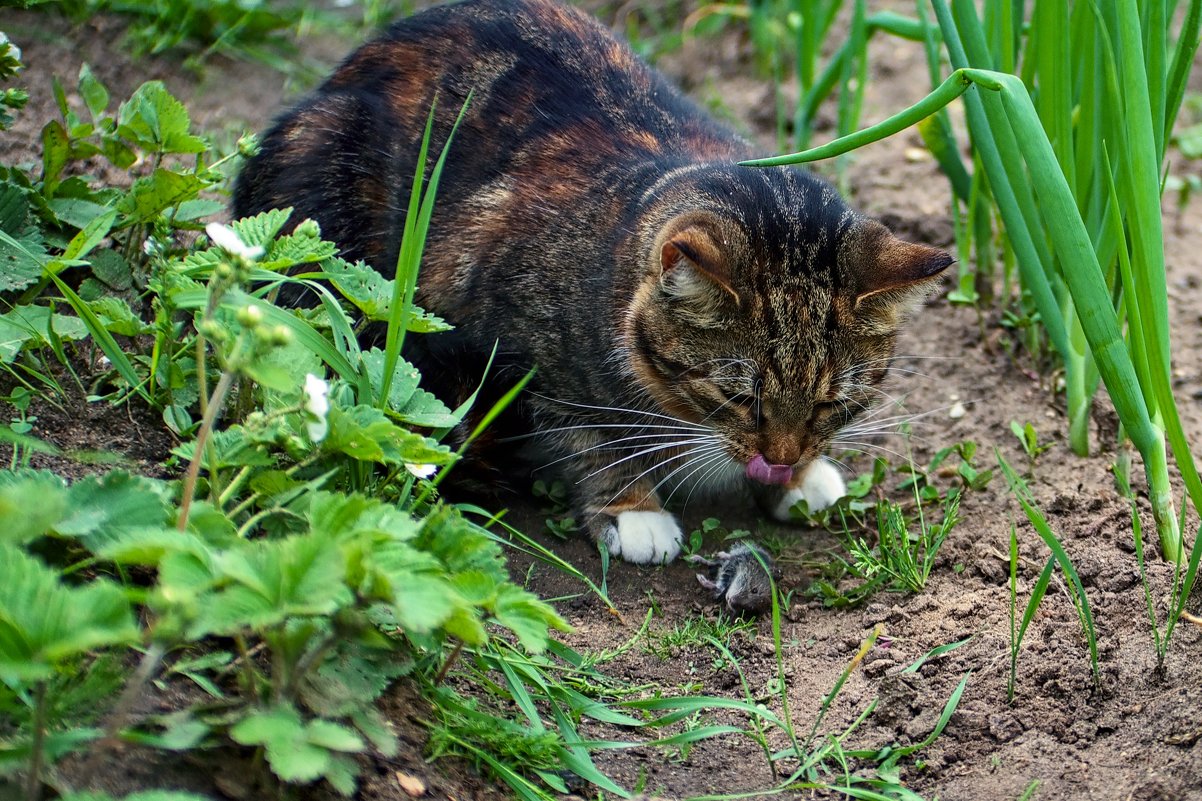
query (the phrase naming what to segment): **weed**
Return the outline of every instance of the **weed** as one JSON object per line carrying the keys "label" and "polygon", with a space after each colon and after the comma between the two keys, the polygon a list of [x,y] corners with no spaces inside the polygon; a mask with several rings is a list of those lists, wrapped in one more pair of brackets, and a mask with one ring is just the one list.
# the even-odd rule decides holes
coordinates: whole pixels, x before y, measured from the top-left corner
{"label": "weed", "polygon": [[912,533],[901,506],[885,500],[877,505],[877,547],[870,547],[861,537],[850,542],[849,547],[856,564],[857,573],[869,579],[881,574],[887,578],[885,587],[919,592],[924,588],[940,548],[953,527],[959,522],[960,493],[953,491],[948,494],[943,503],[940,523],[928,523],[924,518],[921,504],[918,509],[917,530]]}
{"label": "weed", "polygon": [[1020,623],[1016,623],[1018,566],[1019,560],[1018,552],[1017,529],[1011,521],[1009,554],[1010,574],[1010,670],[1007,687],[1007,700],[1013,702],[1018,659],[1023,638],[1030,623],[1038,609],[1049,584],[1055,564],[1055,557],[1049,558],[1032,589]]}
{"label": "weed", "polygon": [[684,556],[692,555],[697,553],[702,549],[706,538],[717,539],[724,543],[746,539],[751,536],[751,532],[745,529],[730,529],[724,526],[719,518],[706,518],[701,522],[700,526],[689,533],[688,540],[684,547]]}
{"label": "weed", "polygon": [[715,640],[722,643],[729,643],[737,634],[753,634],[756,627],[755,621],[722,615],[713,618],[701,616],[694,616],[674,625],[670,628],[657,631],[653,630],[647,633],[644,651],[666,661],[678,655],[680,651],[701,647]]}
{"label": "weed", "polygon": [[1066,579],[1067,593],[1077,613],[1083,634],[1087,642],[1094,683],[1100,682],[1097,648],[1097,636],[1089,600],[1079,577],[1062,544],[1051,529],[1046,519],[1035,505],[1026,484],[995,449],[996,458],[1012,492],[1032,525],[1053,555],[1033,590],[1018,633],[1014,635],[1014,614],[1016,606],[1016,579],[1017,543],[1012,525],[1011,558],[1011,666],[1010,693],[1012,698],[1018,649],[1026,627],[1042,600],[1053,565],[1059,565]]}
{"label": "weed", "polygon": [[1030,468],[1033,474],[1037,458],[1052,447],[1052,442],[1040,443],[1037,432],[1031,423],[1020,424],[1013,419],[1010,423],[1010,430],[1018,440],[1028,458]]}

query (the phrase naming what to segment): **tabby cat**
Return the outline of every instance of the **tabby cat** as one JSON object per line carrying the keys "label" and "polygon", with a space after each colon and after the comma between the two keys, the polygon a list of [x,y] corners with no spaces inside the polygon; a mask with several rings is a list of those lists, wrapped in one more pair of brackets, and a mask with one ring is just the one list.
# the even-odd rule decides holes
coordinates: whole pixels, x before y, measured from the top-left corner
{"label": "tabby cat", "polygon": [[751,152],[748,143],[701,111],[595,20],[553,0],[466,0],[405,18],[348,57],[325,84],[278,120],[240,176],[233,206],[237,217],[293,205],[295,221],[311,216],[350,259],[362,259],[391,275],[426,117],[437,99],[433,153],[441,148],[466,97],[473,97],[450,148],[421,272],[417,302],[455,324],[455,332],[428,337],[412,358],[443,387],[473,386],[496,342],[503,363],[492,379],[511,383],[535,365],[538,372],[522,406],[526,423],[571,479],[578,520],[614,554],[634,563],[668,562],[679,553],[682,529],[663,505],[670,495],[749,482],[766,508],[782,520],[797,499],[825,507],[844,493],[839,473],[820,455],[835,436],[873,405],[892,356],[897,326],[922,300],[951,258],[940,250],[899,241],[882,226],[853,212],[827,183],[799,169],[737,167]]}

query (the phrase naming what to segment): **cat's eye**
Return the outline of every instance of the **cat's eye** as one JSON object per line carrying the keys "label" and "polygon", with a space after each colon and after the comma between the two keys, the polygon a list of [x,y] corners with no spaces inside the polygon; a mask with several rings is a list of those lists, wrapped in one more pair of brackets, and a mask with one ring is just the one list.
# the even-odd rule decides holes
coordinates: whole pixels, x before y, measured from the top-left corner
{"label": "cat's eye", "polygon": [[822,420],[828,419],[836,414],[839,410],[840,404],[834,400],[829,402],[822,402],[815,405],[813,415],[815,419]]}
{"label": "cat's eye", "polygon": [[758,403],[757,399],[753,394],[747,393],[741,393],[727,397],[723,405],[738,407],[746,411],[753,411]]}

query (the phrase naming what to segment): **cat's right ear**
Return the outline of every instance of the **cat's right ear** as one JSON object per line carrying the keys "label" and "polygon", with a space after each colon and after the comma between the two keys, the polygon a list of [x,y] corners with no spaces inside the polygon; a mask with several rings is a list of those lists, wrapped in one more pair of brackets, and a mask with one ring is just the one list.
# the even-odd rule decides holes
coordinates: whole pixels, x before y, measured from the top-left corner
{"label": "cat's right ear", "polygon": [[729,260],[714,232],[702,224],[687,225],[672,232],[660,246],[659,260],[661,285],[669,294],[696,302],[708,307],[715,307],[733,300],[737,307],[742,301],[732,284]]}
{"label": "cat's right ear", "polygon": [[954,262],[952,256],[940,249],[898,239],[884,226],[874,221],[865,221],[857,245],[851,251],[848,267],[854,286],[854,307],[856,315],[862,319],[873,319],[885,327],[891,327],[918,307],[934,289],[939,274]]}

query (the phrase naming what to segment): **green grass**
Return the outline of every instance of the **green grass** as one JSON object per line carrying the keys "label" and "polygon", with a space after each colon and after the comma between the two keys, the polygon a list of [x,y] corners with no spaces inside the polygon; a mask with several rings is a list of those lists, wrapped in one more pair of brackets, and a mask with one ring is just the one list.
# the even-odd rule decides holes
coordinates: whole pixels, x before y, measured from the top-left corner
{"label": "green grass", "polygon": [[1066,581],[1066,591],[1077,613],[1083,636],[1087,644],[1092,674],[1096,685],[1100,680],[1100,673],[1097,642],[1097,633],[1088,596],[1074,566],[1060,540],[1052,530],[1046,518],[1036,505],[1026,484],[998,452],[998,463],[1013,493],[1035,531],[1051,552],[1051,556],[1033,587],[1020,627],[1015,627],[1015,613],[1017,602],[1017,541],[1013,523],[1011,527],[1010,554],[1010,587],[1011,665],[1007,696],[1013,699],[1017,661],[1022,639],[1027,627],[1044,598],[1054,566],[1059,566]]}

